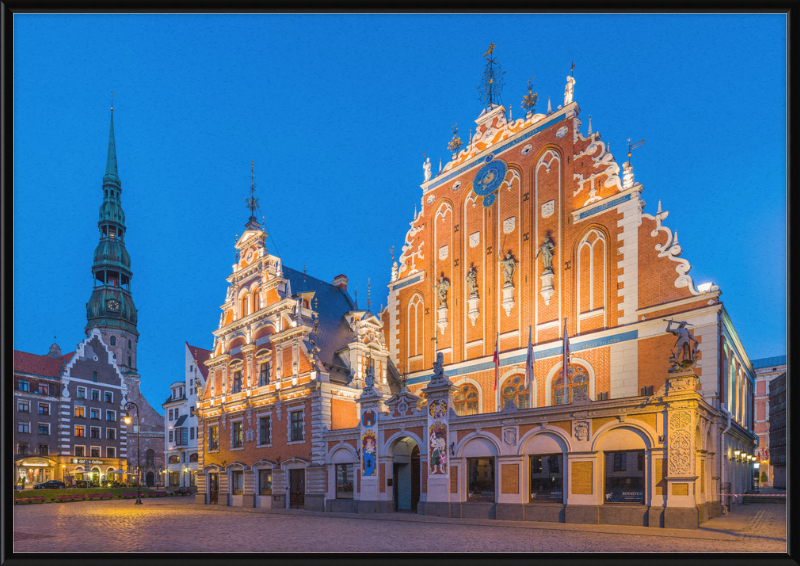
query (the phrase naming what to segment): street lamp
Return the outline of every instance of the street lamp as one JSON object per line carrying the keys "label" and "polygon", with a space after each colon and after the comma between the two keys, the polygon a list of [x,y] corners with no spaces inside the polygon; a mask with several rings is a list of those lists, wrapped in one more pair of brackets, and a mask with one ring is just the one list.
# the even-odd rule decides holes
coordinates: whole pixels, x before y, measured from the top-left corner
{"label": "street lamp", "polygon": [[[131,401],[126,404],[124,408],[126,413],[123,419],[127,426],[131,423],[130,409],[135,408],[136,410],[136,425],[137,447],[137,468],[141,470],[140,454],[139,415],[138,405]],[[141,477],[139,477],[137,483],[137,499],[134,504],[142,505],[140,490],[141,488]],[[141,476],[141,473],[138,475]]]}

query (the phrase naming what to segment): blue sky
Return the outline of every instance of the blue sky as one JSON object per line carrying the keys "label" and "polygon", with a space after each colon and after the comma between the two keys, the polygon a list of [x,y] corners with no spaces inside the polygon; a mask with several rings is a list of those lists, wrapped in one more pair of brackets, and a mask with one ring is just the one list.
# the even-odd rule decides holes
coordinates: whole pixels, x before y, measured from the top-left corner
{"label": "blue sky", "polygon": [[65,353],[81,340],[92,283],[91,270],[108,137],[110,93],[113,89],[117,154],[133,273],[132,288],[139,315],[139,367],[144,395],[158,408],[171,383],[183,376],[184,342],[210,349],[234,258],[234,243],[249,215],[245,205],[254,160],[257,192],[273,241],[269,247],[288,265],[329,281],[344,272],[365,302],[367,279],[371,278],[373,311],[385,303],[391,267],[390,246],[398,257],[415,206],[421,202],[423,151],[435,165],[447,162],[451,127],[457,122],[464,138],[481,110],[477,92],[487,45],[496,43],[495,55],[506,71],[501,101],[518,117],[527,81],[533,75],[540,109],[560,104],[571,62],[575,61],[575,96],[586,131],[589,115],[620,164],[625,158],[627,138],[647,140],[632,156],[636,178],[644,187],[645,212],[654,214],[659,200],[670,214],[664,224],[676,230],[696,284],[711,280],[723,290],[722,299],[751,359],[786,353],[786,25],[784,15],[56,15],[25,15],[14,18],[14,349],[45,354],[55,335]]}

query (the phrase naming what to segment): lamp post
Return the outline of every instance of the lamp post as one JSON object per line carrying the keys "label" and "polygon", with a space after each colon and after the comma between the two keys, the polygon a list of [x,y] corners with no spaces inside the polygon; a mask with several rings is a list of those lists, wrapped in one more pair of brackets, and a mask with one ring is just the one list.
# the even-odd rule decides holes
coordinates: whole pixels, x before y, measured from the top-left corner
{"label": "lamp post", "polygon": [[[126,404],[124,408],[126,412],[123,420],[128,426],[131,422],[131,417],[129,413],[132,408],[136,408],[136,425],[137,447],[137,466],[138,470],[141,470],[140,459],[140,437],[139,433],[140,429],[139,424],[139,414],[138,405],[131,401]],[[137,483],[137,499],[134,504],[142,505],[140,490],[141,488],[141,477],[139,477]],[[141,476],[140,472],[139,476]]]}

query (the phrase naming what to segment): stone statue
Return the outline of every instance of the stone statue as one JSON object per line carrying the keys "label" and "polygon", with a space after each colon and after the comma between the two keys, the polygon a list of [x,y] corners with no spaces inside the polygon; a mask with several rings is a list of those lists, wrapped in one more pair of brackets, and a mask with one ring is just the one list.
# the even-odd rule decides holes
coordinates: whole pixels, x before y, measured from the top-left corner
{"label": "stone statue", "polygon": [[[692,367],[696,363],[698,355],[698,342],[686,327],[688,323],[684,321],[677,322],[672,319],[664,319],[668,324],[666,331],[674,334],[677,338],[675,348],[670,359],[672,366],[669,371],[671,373]],[[676,328],[671,327],[673,324],[677,324]],[[694,342],[694,346],[692,349],[692,342]]]}
{"label": "stone statue", "polygon": [[473,265],[470,270],[467,274],[466,279],[468,287],[469,296],[470,298],[478,296],[477,279],[477,274],[476,270]]}
{"label": "stone statue", "polygon": [[374,369],[372,365],[370,365],[367,370],[367,374],[365,380],[365,389],[369,389],[373,388],[374,384]]}
{"label": "stone statue", "polygon": [[424,181],[426,181],[430,180],[431,176],[431,167],[430,158],[428,157],[426,161],[423,165],[424,175]]}
{"label": "stone statue", "polygon": [[444,378],[443,361],[443,356],[442,352],[437,352],[436,359],[433,366],[434,374],[433,378]]}
{"label": "stone statue", "polygon": [[565,88],[564,101],[564,105],[570,104],[573,100],[573,96],[575,80],[573,76],[567,76],[567,83]]}
{"label": "stone statue", "polygon": [[436,286],[437,290],[437,294],[439,301],[439,308],[447,308],[446,298],[447,296],[447,292],[450,286],[450,282],[442,275],[440,277]]}
{"label": "stone statue", "polygon": [[536,259],[541,254],[542,258],[543,270],[546,271],[552,272],[552,266],[553,250],[555,245],[550,238],[546,236],[534,259]]}
{"label": "stone statue", "polygon": [[503,267],[504,286],[513,286],[513,275],[516,268],[517,263],[511,255],[511,253],[507,253],[505,258],[499,262]]}

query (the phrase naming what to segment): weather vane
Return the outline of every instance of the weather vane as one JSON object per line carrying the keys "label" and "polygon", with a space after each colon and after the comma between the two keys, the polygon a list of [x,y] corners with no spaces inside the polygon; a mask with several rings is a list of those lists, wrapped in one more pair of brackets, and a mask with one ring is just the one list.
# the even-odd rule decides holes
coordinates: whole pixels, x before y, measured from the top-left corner
{"label": "weather vane", "polygon": [[489,109],[498,101],[503,85],[503,76],[505,73],[492,55],[495,47],[495,43],[491,43],[485,55],[486,59],[486,63],[482,79],[481,84],[478,88],[480,95],[479,99],[482,104],[486,104]]}
{"label": "weather vane", "polygon": [[256,221],[255,212],[258,207],[259,198],[255,197],[255,190],[256,186],[254,180],[254,161],[251,161],[251,176],[250,197],[245,199],[247,204],[247,208],[251,211],[251,216],[249,220]]}
{"label": "weather vane", "polygon": [[370,278],[368,278],[368,293],[367,306],[367,310],[369,311],[371,307],[371,287]]}
{"label": "weather vane", "polygon": [[575,67],[574,61],[572,61],[571,64],[570,73],[571,71],[571,76],[573,76],[573,72]]}
{"label": "weather vane", "polygon": [[447,146],[449,150],[453,153],[455,159],[455,156],[463,145],[463,144],[458,135],[457,122],[453,127],[452,131],[453,137]]}
{"label": "weather vane", "polygon": [[532,115],[535,110],[535,106],[538,100],[538,93],[533,93],[533,84],[532,82],[535,76],[528,80],[527,93],[523,98],[522,102],[522,106],[526,111],[526,115]]}
{"label": "weather vane", "polygon": [[644,139],[640,140],[640,141],[633,144],[631,144],[631,140],[629,137],[628,140],[629,150],[627,155],[628,157],[628,163],[630,164],[631,162],[632,150],[642,145],[645,141]]}

